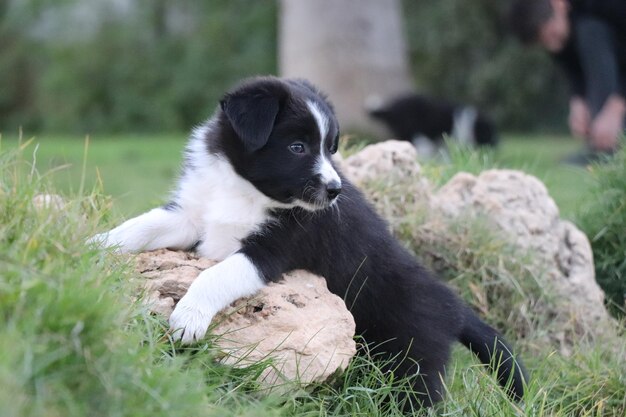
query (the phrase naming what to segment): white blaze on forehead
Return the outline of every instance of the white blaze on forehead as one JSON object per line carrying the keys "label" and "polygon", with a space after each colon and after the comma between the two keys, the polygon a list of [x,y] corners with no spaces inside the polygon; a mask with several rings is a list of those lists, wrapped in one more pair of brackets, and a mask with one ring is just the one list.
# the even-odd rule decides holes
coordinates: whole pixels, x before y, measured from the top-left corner
{"label": "white blaze on forehead", "polygon": [[306,103],[314,118],[318,127],[320,135],[320,155],[317,159],[315,170],[321,177],[323,183],[328,184],[331,182],[336,182],[341,186],[341,181],[339,176],[328,159],[326,157],[324,153],[326,138],[328,134],[329,124],[329,120],[327,116],[320,108],[318,104],[308,100]]}
{"label": "white blaze on forehead", "polygon": [[328,132],[329,125],[329,121],[327,117],[320,108],[318,104],[311,101],[307,101],[306,103],[311,113],[315,119],[320,133],[320,137],[323,145]]}

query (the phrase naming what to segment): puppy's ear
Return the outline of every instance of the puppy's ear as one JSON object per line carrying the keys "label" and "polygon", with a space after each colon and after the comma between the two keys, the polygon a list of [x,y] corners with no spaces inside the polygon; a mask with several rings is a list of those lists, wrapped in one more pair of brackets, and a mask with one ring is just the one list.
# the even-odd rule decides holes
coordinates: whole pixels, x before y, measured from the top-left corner
{"label": "puppy's ear", "polygon": [[281,88],[260,82],[254,82],[224,96],[220,103],[221,107],[235,132],[242,139],[246,151],[253,152],[262,148],[267,142],[273,128],[275,120],[286,92]]}

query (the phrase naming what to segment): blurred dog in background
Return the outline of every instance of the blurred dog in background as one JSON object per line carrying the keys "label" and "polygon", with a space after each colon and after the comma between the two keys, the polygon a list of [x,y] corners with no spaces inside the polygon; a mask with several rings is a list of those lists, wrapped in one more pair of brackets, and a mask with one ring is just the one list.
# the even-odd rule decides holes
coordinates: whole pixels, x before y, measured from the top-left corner
{"label": "blurred dog in background", "polygon": [[461,105],[422,95],[411,93],[399,96],[384,102],[377,98],[371,98],[366,105],[369,116],[383,123],[393,134],[395,139],[409,141],[415,146],[420,156],[428,158],[446,152],[444,138],[470,147],[485,146],[495,146],[498,141],[496,130],[492,121],[475,107],[468,105]]}

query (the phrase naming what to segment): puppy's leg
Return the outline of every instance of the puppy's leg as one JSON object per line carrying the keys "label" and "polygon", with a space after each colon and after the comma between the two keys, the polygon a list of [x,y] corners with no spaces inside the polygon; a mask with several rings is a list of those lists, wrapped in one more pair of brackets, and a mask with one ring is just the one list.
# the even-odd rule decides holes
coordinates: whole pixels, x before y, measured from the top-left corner
{"label": "puppy's leg", "polygon": [[252,295],[265,286],[265,281],[251,260],[245,255],[240,252],[230,256],[220,263],[202,272],[191,285],[187,293],[178,303],[169,320],[170,326],[174,331],[173,336],[175,340],[182,339],[183,344],[199,340],[204,336],[213,317],[216,313],[240,297]]}
{"label": "puppy's leg", "polygon": [[436,154],[437,150],[433,140],[424,135],[417,135],[412,139],[412,143],[416,149],[419,157],[424,159],[428,159],[433,158]]}
{"label": "puppy's leg", "polygon": [[197,230],[183,210],[178,207],[172,208],[156,208],[139,216],[128,220],[119,226],[107,232],[99,234],[89,239],[89,243],[101,244],[106,247],[118,247],[119,251],[124,253],[154,250],[162,248],[183,249],[189,248],[197,242],[199,235]]}

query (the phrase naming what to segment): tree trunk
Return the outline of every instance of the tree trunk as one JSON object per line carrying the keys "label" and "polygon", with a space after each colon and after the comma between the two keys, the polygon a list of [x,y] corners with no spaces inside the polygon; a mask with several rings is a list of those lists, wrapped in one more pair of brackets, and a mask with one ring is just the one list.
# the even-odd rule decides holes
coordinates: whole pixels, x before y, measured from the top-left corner
{"label": "tree trunk", "polygon": [[281,0],[281,8],[279,38],[279,69],[282,76],[307,78],[328,94],[334,104],[342,129],[381,134],[381,128],[369,120],[365,109],[365,102],[372,97],[383,99],[395,94],[412,90],[402,18],[401,0]]}

